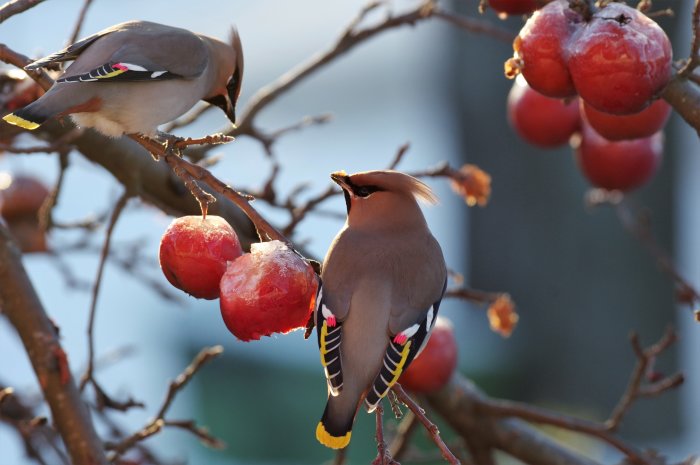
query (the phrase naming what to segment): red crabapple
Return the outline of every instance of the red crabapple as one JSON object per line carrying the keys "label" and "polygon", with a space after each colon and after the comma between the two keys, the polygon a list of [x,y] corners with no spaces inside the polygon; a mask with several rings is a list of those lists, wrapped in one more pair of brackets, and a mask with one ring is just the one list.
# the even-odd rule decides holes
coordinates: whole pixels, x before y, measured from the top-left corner
{"label": "red crabapple", "polygon": [[599,111],[581,100],[581,111],[589,124],[599,134],[609,140],[615,141],[648,137],[661,130],[670,116],[671,108],[669,104],[662,99],[658,99],[648,107],[637,113],[626,115],[615,115]]}
{"label": "red crabapple", "polygon": [[205,219],[201,216],[188,216],[177,218],[171,223],[161,238],[159,255],[161,267],[165,276],[172,285],[197,298],[214,299],[219,296],[219,283],[229,261],[234,260],[242,254],[242,249],[236,233],[226,220],[218,216],[209,215]]}
{"label": "red crabapple", "polygon": [[428,342],[421,353],[409,366],[399,379],[399,383],[405,388],[415,392],[424,393],[429,393],[437,391],[447,384],[457,365],[458,350],[451,323],[446,319],[439,316]]}
{"label": "red crabapple", "polygon": [[314,307],[317,285],[317,278],[311,266],[282,242],[277,241],[252,244],[250,254],[244,255],[229,264],[220,284],[220,308],[223,319],[228,329],[239,339],[244,341],[257,340],[262,336],[269,336],[274,333],[286,333],[305,326]]}
{"label": "red crabapple", "polygon": [[577,98],[571,99],[567,102],[561,99],[555,99],[544,96],[531,88],[522,76],[518,76],[514,82],[507,99],[507,111],[510,124],[524,140],[534,145],[545,148],[557,147],[566,143],[574,132],[578,130],[580,125],[580,117]]}
{"label": "red crabapple", "polygon": [[614,142],[606,139],[599,135],[583,120],[582,125],[581,140],[576,152],[576,157],[579,167],[587,179],[595,186],[610,190],[617,190],[626,191],[639,187],[651,179],[658,169],[661,161],[663,146],[663,133],[659,132],[649,137],[631,140]]}
{"label": "red crabapple", "polygon": [[33,177],[21,175],[13,176],[3,171],[0,175],[0,214],[5,220],[10,231],[21,251],[25,253],[42,252],[48,251],[45,229],[39,224],[39,210],[49,195],[49,191],[42,182]]}
{"label": "red crabapple", "polygon": [[563,98],[575,96],[576,92],[566,61],[566,51],[570,37],[582,24],[582,19],[579,14],[569,8],[567,0],[555,0],[535,12],[528,20],[513,43],[514,57],[506,62],[506,75],[513,78],[517,72],[521,72],[531,87],[542,94],[554,98]]}
{"label": "red crabapple", "polygon": [[667,84],[671,76],[672,50],[668,37],[658,24],[639,11],[621,3],[611,3],[594,14],[590,22],[578,30],[571,40],[569,48],[569,68],[576,90],[582,99],[598,110],[614,114],[628,114],[638,112],[648,106]]}
{"label": "red crabapple", "polygon": [[9,220],[14,217],[28,215],[36,217],[40,208],[49,195],[49,191],[45,185],[34,177],[22,175],[13,176],[8,173],[0,173],[0,215]]}

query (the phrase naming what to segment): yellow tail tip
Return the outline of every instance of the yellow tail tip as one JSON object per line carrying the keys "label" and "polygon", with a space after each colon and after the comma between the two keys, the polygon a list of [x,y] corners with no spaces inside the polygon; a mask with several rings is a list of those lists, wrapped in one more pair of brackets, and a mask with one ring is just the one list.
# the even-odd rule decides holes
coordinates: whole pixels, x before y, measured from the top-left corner
{"label": "yellow tail tip", "polygon": [[351,437],[351,432],[349,431],[343,436],[339,437],[333,436],[327,432],[322,422],[319,422],[316,429],[316,437],[319,442],[325,446],[332,449],[340,449],[344,448],[349,444]]}
{"label": "yellow tail tip", "polygon": [[30,121],[15,115],[11,113],[6,115],[2,119],[8,123],[30,130],[34,130],[40,126],[40,124]]}

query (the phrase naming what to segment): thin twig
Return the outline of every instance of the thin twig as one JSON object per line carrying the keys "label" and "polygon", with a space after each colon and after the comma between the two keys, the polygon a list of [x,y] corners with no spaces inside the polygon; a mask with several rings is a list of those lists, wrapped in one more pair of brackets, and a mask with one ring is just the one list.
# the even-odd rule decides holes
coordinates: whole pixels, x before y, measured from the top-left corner
{"label": "thin twig", "polygon": [[472,33],[484,35],[506,43],[512,43],[516,36],[511,31],[482,20],[453,14],[437,8],[433,13],[434,16],[447,22],[457,27]]}
{"label": "thin twig", "polygon": [[[4,44],[0,44],[0,61],[13,65],[21,69],[32,62],[28,57],[13,50]],[[27,75],[40,85],[44,90],[48,90],[54,83],[53,79],[42,69],[38,69],[31,71],[27,71]],[[1,15],[0,18],[0,23],[3,21]],[[3,12],[0,9],[0,16]]]}
{"label": "thin twig", "polygon": [[406,154],[410,148],[410,142],[406,142],[399,147],[393,159],[389,164],[388,169],[391,170],[395,170],[401,162]]}
{"label": "thin twig", "polygon": [[626,390],[605,424],[605,428],[611,432],[616,431],[620,425],[624,416],[639,397],[648,397],[658,395],[683,383],[684,379],[682,373],[677,373],[669,377],[665,377],[649,386],[642,386],[644,375],[653,368],[656,358],[679,338],[673,328],[668,328],[660,340],[655,344],[645,349],[641,347],[638,334],[634,331],[630,336],[630,341],[637,359],[637,363],[632,373]]}
{"label": "thin twig", "polygon": [[407,452],[411,442],[412,437],[418,425],[418,420],[416,416],[413,412],[407,412],[403,419],[398,426],[397,432],[391,443],[389,448],[391,456],[396,460],[400,461],[404,454]]}
{"label": "thin twig", "polygon": [[193,360],[177,378],[170,382],[165,398],[154,419],[147,424],[140,430],[117,443],[107,443],[106,448],[111,451],[110,461],[115,462],[119,457],[142,441],[160,432],[163,427],[170,426],[186,430],[210,445],[216,447],[223,447],[223,443],[198,426],[192,421],[172,421],[166,420],[165,416],[177,395],[206,363],[223,353],[223,346],[214,346],[203,348]]}
{"label": "thin twig", "polygon": [[691,18],[692,20],[692,36],[690,56],[684,65],[678,73],[678,76],[685,77],[694,71],[700,63],[700,0],[695,0]]}
{"label": "thin twig", "polygon": [[23,12],[43,2],[45,0],[11,0],[6,3],[0,7],[0,24],[6,20],[15,15]]}
{"label": "thin twig", "polygon": [[376,438],[378,455],[371,465],[400,465],[394,461],[390,455],[384,438],[383,423],[383,407],[380,401],[375,410],[376,432]]}
{"label": "thin twig", "polygon": [[107,226],[105,237],[100,257],[95,281],[93,286],[91,303],[90,307],[87,331],[88,345],[88,359],[86,373],[81,377],[80,388],[81,392],[89,381],[96,385],[93,374],[95,352],[94,345],[94,325],[98,298],[105,266],[109,254],[112,235],[117,222],[132,195],[127,189],[116,202]]}
{"label": "thin twig", "polygon": [[613,434],[624,416],[637,398],[647,395],[657,395],[682,383],[683,378],[680,373],[663,379],[654,383],[647,388],[641,387],[642,377],[657,356],[669,347],[676,339],[675,331],[669,329],[657,343],[645,349],[641,349],[637,335],[633,334],[631,338],[632,345],[638,360],[627,387],[621,399],[608,420],[603,423],[568,416],[518,402],[504,400],[484,399],[480,402],[478,407],[479,411],[485,414],[520,418],[526,421],[554,426],[571,431],[579,432],[598,439],[614,447],[624,454],[630,463],[642,465],[652,465],[653,461],[649,459],[635,447],[625,442]]}
{"label": "thin twig", "polygon": [[400,384],[396,383],[392,388],[401,402],[407,406],[424,426],[439,449],[443,458],[449,463],[453,465],[457,465],[460,463],[441,438],[437,426],[428,419],[424,411],[403,389]]}
{"label": "thin twig", "polygon": [[93,0],[84,0],[84,2],[79,13],[78,18],[74,27],[68,44],[73,44],[77,42],[80,35],[81,30],[86,17],[87,12],[92,3]]}
{"label": "thin twig", "polygon": [[695,304],[700,303],[700,294],[689,281],[684,278],[676,268],[670,256],[657,241],[653,233],[647,216],[640,212],[640,208],[635,206],[630,199],[615,192],[609,193],[599,189],[592,189],[586,196],[586,201],[589,206],[608,205],[614,207],[618,218],[625,230],[637,239],[648,251],[655,260],[663,272],[669,275],[674,281],[677,287],[677,294],[678,300],[689,305],[692,311]]}

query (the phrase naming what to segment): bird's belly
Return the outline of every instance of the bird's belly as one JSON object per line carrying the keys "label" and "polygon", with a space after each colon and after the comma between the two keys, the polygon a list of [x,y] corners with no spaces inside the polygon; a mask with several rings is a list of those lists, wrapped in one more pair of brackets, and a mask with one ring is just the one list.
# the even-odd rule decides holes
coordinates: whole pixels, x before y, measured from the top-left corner
{"label": "bird's belly", "polygon": [[155,135],[158,126],[173,120],[187,112],[199,99],[200,92],[191,91],[182,81],[155,83],[132,83],[126,88],[123,84],[115,89],[111,83],[101,83],[96,85],[111,86],[104,89],[102,97],[102,105],[98,111],[87,113],[76,113],[72,115],[73,120],[80,126],[93,128],[106,135],[113,137],[118,137],[124,134],[137,133],[151,136]]}

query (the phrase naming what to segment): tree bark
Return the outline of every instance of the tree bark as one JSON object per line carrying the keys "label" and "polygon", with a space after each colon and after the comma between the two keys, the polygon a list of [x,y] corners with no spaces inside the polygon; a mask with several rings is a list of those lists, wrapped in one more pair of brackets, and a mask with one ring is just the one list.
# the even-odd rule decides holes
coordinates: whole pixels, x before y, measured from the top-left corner
{"label": "tree bark", "polygon": [[498,418],[481,412],[479,406],[488,399],[472,382],[456,373],[447,386],[436,394],[428,396],[429,403],[467,443],[477,446],[501,450],[525,463],[541,465],[600,465],[599,463],[575,452],[559,444],[520,420],[505,418]]}
{"label": "tree bark", "polygon": [[50,408],[53,421],[65,444],[73,465],[106,465],[107,463],[100,440],[94,429],[87,407],[83,402],[70,370],[67,357],[59,342],[56,328],[47,315],[34,289],[22,264],[20,252],[14,243],[5,224],[0,219],[0,310],[5,314],[19,334],[37,377],[44,396]]}

